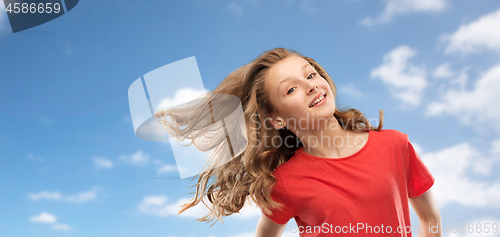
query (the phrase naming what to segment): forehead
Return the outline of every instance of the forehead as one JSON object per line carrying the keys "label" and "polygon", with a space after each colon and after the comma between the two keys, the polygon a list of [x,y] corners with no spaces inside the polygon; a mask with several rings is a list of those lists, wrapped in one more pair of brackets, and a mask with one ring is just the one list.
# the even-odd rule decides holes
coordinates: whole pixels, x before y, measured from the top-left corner
{"label": "forehead", "polygon": [[269,71],[269,74],[273,76],[273,77],[280,76],[282,77],[277,80],[284,79],[284,77],[291,76],[301,71],[302,66],[307,63],[307,61],[301,57],[293,55],[292,55],[280,61],[271,67]]}
{"label": "forehead", "polygon": [[286,58],[273,65],[269,70],[266,77],[266,83],[270,88],[276,88],[280,82],[289,77],[295,77],[302,74],[302,68],[305,64],[309,64],[306,60],[299,56],[292,55],[292,56]]}

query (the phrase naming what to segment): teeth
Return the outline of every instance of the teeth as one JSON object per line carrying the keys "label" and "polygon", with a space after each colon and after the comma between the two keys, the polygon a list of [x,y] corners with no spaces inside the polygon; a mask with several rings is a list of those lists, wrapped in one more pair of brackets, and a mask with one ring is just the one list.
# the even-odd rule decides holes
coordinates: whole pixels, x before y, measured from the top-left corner
{"label": "teeth", "polygon": [[319,102],[324,98],[324,95],[322,95],[312,103],[310,107],[312,107]]}

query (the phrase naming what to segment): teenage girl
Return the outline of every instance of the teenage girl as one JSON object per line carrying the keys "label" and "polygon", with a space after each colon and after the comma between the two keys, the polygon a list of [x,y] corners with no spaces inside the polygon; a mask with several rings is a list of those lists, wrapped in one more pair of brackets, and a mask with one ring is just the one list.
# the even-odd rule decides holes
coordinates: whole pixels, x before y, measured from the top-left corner
{"label": "teenage girl", "polygon": [[[258,206],[263,213],[258,222],[255,235],[268,237],[281,236],[290,218],[294,218],[297,224],[295,229],[302,236],[412,236],[412,232],[419,230],[419,236],[442,236],[441,217],[431,190],[435,180],[414,149],[406,134],[392,129],[383,129],[383,111],[381,111],[378,127],[373,127],[363,113],[353,108],[339,109],[336,104],[336,87],[332,79],[318,62],[293,50],[277,48],[262,53],[254,60],[229,74],[211,94],[232,94],[240,100],[244,114],[248,143],[247,147],[221,166],[204,170],[199,175],[195,197],[181,209],[180,213],[202,202],[210,209],[210,213],[197,221],[211,221],[215,218],[223,222],[221,217],[237,213],[250,200]],[[195,139],[204,135],[199,128],[210,125],[200,118],[213,116],[210,102],[200,106],[159,111],[154,115],[168,126],[174,136]],[[420,219],[420,229],[411,226],[408,202]],[[170,117],[170,122],[165,122],[164,117]],[[211,157],[214,162],[218,157]]]}

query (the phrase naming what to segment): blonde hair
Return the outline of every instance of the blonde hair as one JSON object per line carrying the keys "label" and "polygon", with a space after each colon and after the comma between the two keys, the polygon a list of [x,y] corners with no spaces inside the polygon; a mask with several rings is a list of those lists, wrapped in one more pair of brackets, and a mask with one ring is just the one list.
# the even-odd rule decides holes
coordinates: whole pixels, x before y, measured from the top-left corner
{"label": "blonde hair", "polygon": [[[335,98],[336,96],[336,87],[331,78],[321,65],[311,58],[302,55],[294,50],[289,50],[282,48],[276,48],[262,53],[254,60],[230,73],[218,86],[211,95],[224,94],[233,95],[240,99],[244,115],[247,131],[253,131],[254,139],[248,139],[248,145],[227,162],[215,168],[210,167],[192,178],[199,176],[196,186],[196,194],[190,201],[182,206],[179,214],[201,202],[208,207],[203,198],[206,196],[212,205],[208,214],[196,221],[212,221],[214,217],[223,222],[221,217],[237,213],[242,209],[248,196],[263,212],[270,213],[270,209],[283,206],[271,199],[271,192],[276,180],[271,172],[281,164],[288,161],[302,144],[297,136],[288,130],[265,129],[273,126],[267,119],[274,109],[264,88],[265,77],[271,67],[278,62],[293,55],[300,56],[313,66],[320,76],[324,78],[330,86]],[[195,139],[204,135],[198,128],[209,126],[213,123],[212,106],[209,99],[207,102],[183,108],[172,108],[156,112],[154,116],[171,130],[166,130],[176,137]],[[379,131],[383,126],[383,110],[379,110],[380,116],[378,128],[372,127],[362,112],[352,108],[341,110],[335,107],[334,116],[342,127],[347,130],[358,131],[372,130]],[[260,143],[273,144],[273,140],[281,137],[281,141],[287,141],[289,136],[293,137],[294,143],[280,146],[259,146]],[[169,117],[171,122],[164,121],[164,117]],[[215,178],[214,182],[209,183],[210,178]],[[211,121],[203,118],[212,118]],[[211,159],[217,160],[217,156]],[[196,147],[201,146],[193,143]]]}

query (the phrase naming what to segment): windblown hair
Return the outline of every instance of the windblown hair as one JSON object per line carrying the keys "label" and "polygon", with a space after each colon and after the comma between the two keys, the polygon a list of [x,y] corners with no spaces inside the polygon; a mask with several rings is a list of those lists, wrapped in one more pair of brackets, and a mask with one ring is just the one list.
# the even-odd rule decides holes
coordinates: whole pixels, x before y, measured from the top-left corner
{"label": "windblown hair", "polygon": [[[271,172],[281,164],[287,162],[302,145],[299,138],[289,130],[281,130],[269,129],[272,125],[268,118],[274,109],[264,88],[265,77],[271,67],[278,62],[293,55],[299,56],[306,60],[329,84],[336,99],[336,87],[331,78],[321,65],[311,58],[302,55],[294,50],[276,48],[262,53],[254,60],[233,71],[224,79],[212,93],[212,95],[223,94],[233,95],[240,99],[244,115],[246,128],[248,132],[252,131],[253,138],[248,140],[248,145],[240,152],[232,155],[232,159],[217,167],[209,167],[192,178],[199,176],[196,186],[196,196],[182,206],[179,214],[202,202],[211,211],[207,215],[196,220],[209,222],[216,218],[222,222],[222,217],[237,213],[241,210],[249,197],[263,211],[270,214],[270,209],[281,207],[283,205],[271,199],[271,192],[276,180]],[[203,128],[210,126],[214,121],[212,104],[209,101],[182,108],[171,108],[156,112],[154,116],[162,123],[168,127],[167,131],[175,137],[194,140],[205,135]],[[383,127],[383,110],[379,110],[380,116],[378,128],[372,126],[362,112],[352,108],[340,110],[336,106],[334,116],[344,130],[361,131],[371,130],[378,131]],[[294,144],[281,144],[277,147],[274,139],[278,139],[281,137],[280,141],[294,140]],[[208,146],[212,148],[225,141],[220,139]],[[192,143],[200,150],[208,150],[200,144]],[[203,198],[206,197],[212,205],[209,207]],[[165,117],[171,118],[169,122],[165,121]],[[260,144],[274,144],[268,147]],[[290,136],[294,139],[284,139]],[[215,161],[218,157],[212,157]]]}

